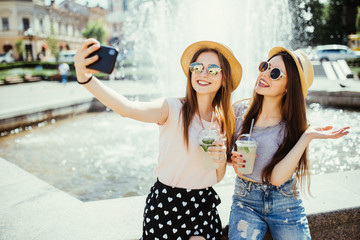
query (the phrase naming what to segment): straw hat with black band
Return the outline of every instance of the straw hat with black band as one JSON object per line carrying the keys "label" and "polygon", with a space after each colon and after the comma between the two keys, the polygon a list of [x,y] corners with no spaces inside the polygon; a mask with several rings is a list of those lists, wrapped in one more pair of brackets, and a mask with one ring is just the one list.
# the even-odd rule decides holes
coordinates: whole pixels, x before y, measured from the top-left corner
{"label": "straw hat with black band", "polygon": [[303,95],[305,99],[306,95],[307,97],[308,88],[312,85],[314,77],[314,72],[313,67],[309,59],[303,51],[299,50],[291,51],[283,47],[273,47],[269,52],[268,57],[269,59],[278,53],[282,52],[286,52],[292,57],[296,64],[300,77]]}
{"label": "straw hat with black band", "polygon": [[231,50],[225,46],[219,43],[210,41],[200,41],[190,45],[190,46],[186,48],[181,58],[181,65],[184,72],[187,77],[189,72],[189,67],[191,63],[191,60],[194,55],[197,51],[201,49],[206,48],[214,49],[219,52],[226,58],[230,65],[231,71],[231,75],[233,83],[233,90],[235,90],[238,86],[241,80],[242,74],[242,67],[241,65],[235,57]]}

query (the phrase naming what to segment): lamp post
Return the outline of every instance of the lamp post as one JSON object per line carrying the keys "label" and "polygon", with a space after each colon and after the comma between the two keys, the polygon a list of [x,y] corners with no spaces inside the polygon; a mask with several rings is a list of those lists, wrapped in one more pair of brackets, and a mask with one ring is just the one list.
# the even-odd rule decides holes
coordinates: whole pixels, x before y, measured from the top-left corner
{"label": "lamp post", "polygon": [[30,52],[31,56],[31,60],[34,61],[33,50],[33,46],[32,42],[33,38],[35,35],[35,34],[32,28],[28,28],[24,33],[24,36],[28,37],[30,42],[31,50]]}

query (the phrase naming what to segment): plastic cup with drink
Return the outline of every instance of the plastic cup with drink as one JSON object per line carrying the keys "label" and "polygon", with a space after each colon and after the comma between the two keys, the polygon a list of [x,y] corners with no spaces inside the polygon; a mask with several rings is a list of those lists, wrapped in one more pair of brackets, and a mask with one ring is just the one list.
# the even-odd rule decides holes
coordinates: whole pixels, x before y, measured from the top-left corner
{"label": "plastic cup with drink", "polygon": [[218,163],[213,160],[216,160],[214,156],[209,153],[208,148],[211,146],[215,146],[215,143],[219,143],[219,142],[223,141],[222,137],[219,130],[215,129],[212,129],[213,117],[211,117],[211,123],[209,128],[204,128],[206,129],[201,130],[198,136],[198,140],[201,154],[202,161],[204,168],[210,170],[219,168],[220,164],[220,162]]}
{"label": "plastic cup with drink", "polygon": [[255,140],[251,136],[254,120],[253,118],[251,125],[250,132],[249,134],[242,134],[235,143],[236,145],[236,151],[240,154],[241,154],[243,159],[246,160],[245,168],[238,168],[238,172],[244,174],[251,174],[253,171],[254,164],[256,156],[257,144]]}

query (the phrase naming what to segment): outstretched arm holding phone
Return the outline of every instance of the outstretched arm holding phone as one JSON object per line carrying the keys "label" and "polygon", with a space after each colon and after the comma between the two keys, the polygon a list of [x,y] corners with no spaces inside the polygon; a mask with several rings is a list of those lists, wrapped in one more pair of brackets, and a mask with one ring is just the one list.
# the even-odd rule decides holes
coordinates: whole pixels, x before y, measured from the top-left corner
{"label": "outstretched arm holding phone", "polygon": [[168,105],[164,99],[150,102],[133,102],[129,100],[104,84],[95,77],[94,74],[100,72],[89,68],[87,66],[98,61],[98,54],[88,58],[87,57],[92,53],[96,51],[100,48],[100,43],[94,39],[87,39],[79,48],[74,58],[74,61],[76,70],[76,74],[78,82],[88,89],[95,97],[105,105],[122,116],[145,122],[149,122],[162,124],[166,121],[168,114]]}

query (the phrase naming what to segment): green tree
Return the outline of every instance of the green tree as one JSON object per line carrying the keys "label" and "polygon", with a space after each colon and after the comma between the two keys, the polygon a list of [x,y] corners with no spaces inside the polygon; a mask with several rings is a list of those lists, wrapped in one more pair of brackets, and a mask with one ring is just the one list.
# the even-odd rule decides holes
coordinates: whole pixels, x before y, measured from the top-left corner
{"label": "green tree", "polygon": [[360,4],[359,0],[329,0],[324,4],[320,3],[323,1],[315,0],[302,0],[305,4],[304,10],[306,18],[305,24],[303,24],[305,31],[304,36],[307,36],[308,45],[331,44],[342,44],[346,45],[348,40],[347,35],[354,33],[356,29],[355,25],[357,12],[357,8]]}
{"label": "green tree", "polygon": [[105,41],[106,31],[103,26],[103,23],[100,21],[93,21],[88,24],[86,28],[82,33],[85,38],[93,38],[97,39],[100,43],[104,43]]}
{"label": "green tree", "polygon": [[356,31],[359,35],[360,33],[360,7],[357,7],[357,12],[356,21],[355,23]]}
{"label": "green tree", "polygon": [[327,31],[326,30],[325,36],[328,40],[328,43],[343,43],[342,38],[343,40],[343,19],[342,15],[343,11],[343,2],[336,0],[330,0],[328,4],[325,6],[324,13],[324,18],[326,22],[326,26],[325,27]]}
{"label": "green tree", "polygon": [[59,43],[60,41],[58,39],[54,38],[54,33],[53,26],[51,23],[51,33],[49,37],[47,37],[46,42],[52,54],[55,56],[56,60],[58,60],[60,51],[59,48]]}
{"label": "green tree", "polygon": [[324,18],[326,23],[326,29],[327,31],[326,36],[328,39],[328,43],[332,43],[347,44],[348,38],[347,40],[347,35],[355,32],[356,30],[355,24],[356,20],[357,6],[360,6],[360,2],[357,0],[329,0],[328,4],[325,7],[325,14]]}
{"label": "green tree", "polygon": [[326,26],[324,16],[324,5],[318,0],[308,0],[305,4],[305,10],[309,17],[306,21],[305,25],[308,31],[308,45],[312,45],[312,46],[321,44],[325,42],[326,42],[325,31],[326,33]]}
{"label": "green tree", "polygon": [[19,60],[22,61],[23,59],[24,48],[23,45],[23,40],[21,39],[17,41],[16,40],[15,47],[19,56]]}
{"label": "green tree", "polygon": [[59,40],[54,38],[51,34],[46,40],[46,42],[52,54],[55,56],[56,60],[58,60],[60,51],[59,48]]}

